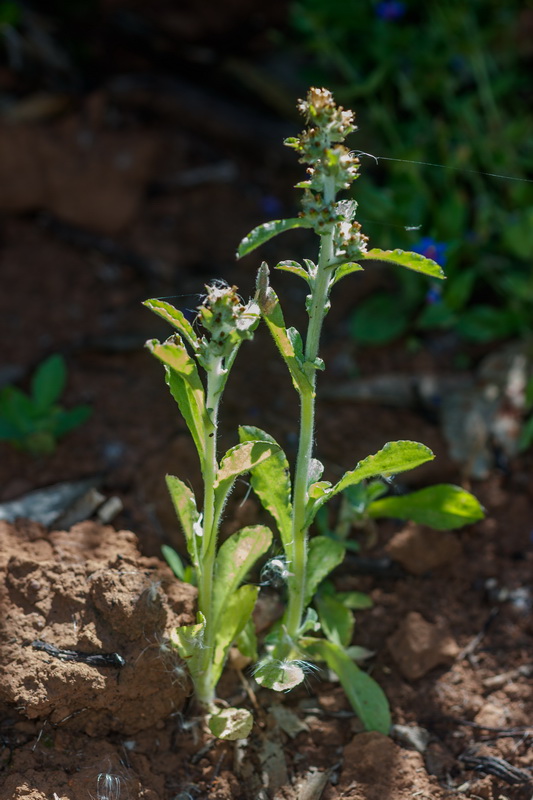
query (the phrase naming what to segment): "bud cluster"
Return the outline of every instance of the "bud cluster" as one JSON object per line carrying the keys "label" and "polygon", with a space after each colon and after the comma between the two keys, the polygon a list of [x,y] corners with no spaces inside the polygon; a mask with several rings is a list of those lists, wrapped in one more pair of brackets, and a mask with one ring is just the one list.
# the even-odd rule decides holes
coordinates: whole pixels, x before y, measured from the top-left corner
{"label": "bud cluster", "polygon": [[325,186],[329,187],[328,195],[349,188],[358,175],[359,159],[342,144],[347,135],[355,130],[353,112],[336,105],[331,92],[325,89],[311,88],[306,99],[299,102],[298,109],[306,117],[309,127],[297,137],[288,139],[284,142],[301,154],[299,161],[309,165],[307,169],[308,179],[297,185],[304,190],[301,216],[309,222],[317,234],[323,234],[334,225],[337,250],[342,257],[355,258],[366,249],[366,238],[360,232],[359,223],[352,222],[353,214],[346,215],[338,203],[325,201]]}
{"label": "bud cluster", "polygon": [[198,313],[201,323],[210,336],[201,338],[198,356],[201,363],[205,365],[210,362],[212,358],[228,357],[243,340],[252,338],[252,334],[260,319],[260,313],[257,305],[253,300],[244,305],[237,293],[237,287],[232,287],[214,284],[206,286],[207,296],[203,303],[198,309]]}

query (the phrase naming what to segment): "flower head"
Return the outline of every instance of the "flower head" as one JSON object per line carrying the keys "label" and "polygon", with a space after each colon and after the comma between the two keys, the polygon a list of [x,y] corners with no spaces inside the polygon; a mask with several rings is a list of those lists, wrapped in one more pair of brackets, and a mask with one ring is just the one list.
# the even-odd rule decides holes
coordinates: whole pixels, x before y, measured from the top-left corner
{"label": "flower head", "polygon": [[203,326],[210,335],[209,338],[203,337],[201,341],[200,352],[200,358],[207,362],[212,357],[226,357],[245,339],[251,339],[253,331],[259,322],[260,314],[257,304],[253,301],[244,305],[237,293],[237,287],[232,287],[222,284],[207,285],[207,295],[205,300],[198,310],[199,317]]}

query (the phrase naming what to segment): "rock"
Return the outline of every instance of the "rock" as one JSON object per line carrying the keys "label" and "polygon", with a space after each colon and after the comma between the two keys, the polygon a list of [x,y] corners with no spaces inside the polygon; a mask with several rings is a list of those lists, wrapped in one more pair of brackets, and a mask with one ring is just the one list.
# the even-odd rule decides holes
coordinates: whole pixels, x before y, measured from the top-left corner
{"label": "rock", "polygon": [[398,562],[409,572],[416,575],[420,575],[443,565],[456,561],[461,556],[462,548],[457,535],[447,531],[436,531],[425,526],[409,522],[406,527],[395,535],[389,543],[387,549],[387,553],[393,560]]}
{"label": "rock", "polygon": [[459,652],[459,647],[443,623],[429,623],[417,612],[410,612],[405,618],[396,631],[388,638],[387,643],[390,652],[403,675],[410,680],[415,680],[421,677],[438,665],[451,663]]}

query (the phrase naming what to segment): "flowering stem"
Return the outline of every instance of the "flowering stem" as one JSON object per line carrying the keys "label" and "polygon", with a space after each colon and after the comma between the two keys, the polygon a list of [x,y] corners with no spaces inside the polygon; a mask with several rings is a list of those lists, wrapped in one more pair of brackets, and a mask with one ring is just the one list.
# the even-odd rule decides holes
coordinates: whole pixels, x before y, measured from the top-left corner
{"label": "flowering stem", "polygon": [[[334,260],[333,235],[333,224],[330,229],[321,235],[320,251],[316,278],[312,288],[308,327],[305,346],[305,367],[310,385],[310,390],[301,393],[299,446],[296,465],[293,504],[292,552],[293,558],[291,568],[292,576],[288,582],[289,596],[286,620],[286,628],[288,639],[292,641],[297,637],[305,608],[307,560],[307,529],[305,522],[314,438],[316,371],[315,363],[318,356],[322,324],[326,313],[330,283],[330,267]],[[335,182],[330,179],[324,187],[324,204],[330,205],[335,201]]]}

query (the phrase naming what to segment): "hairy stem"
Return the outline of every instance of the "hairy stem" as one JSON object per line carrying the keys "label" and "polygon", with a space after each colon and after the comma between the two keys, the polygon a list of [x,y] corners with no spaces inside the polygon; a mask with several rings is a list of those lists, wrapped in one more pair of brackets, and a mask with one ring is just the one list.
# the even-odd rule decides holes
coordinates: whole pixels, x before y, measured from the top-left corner
{"label": "hairy stem", "polygon": [[[299,444],[295,474],[293,502],[292,552],[291,577],[288,584],[289,596],[286,623],[287,638],[291,641],[295,639],[300,626],[305,608],[307,557],[307,529],[305,525],[306,507],[308,496],[310,466],[313,453],[314,433],[316,370],[314,363],[318,355],[322,325],[327,309],[330,280],[329,268],[334,259],[333,236],[333,223],[330,230],[321,235],[321,241],[317,274],[312,291],[305,351],[306,371],[311,386],[310,390],[301,393],[300,426]],[[330,180],[324,191],[324,203],[330,205],[335,198],[334,181]]]}
{"label": "hairy stem", "polygon": [[216,552],[217,536],[215,513],[215,496],[214,485],[218,468],[216,445],[218,426],[218,411],[225,375],[223,368],[223,358],[218,358],[207,374],[207,389],[206,404],[209,421],[205,426],[206,433],[204,445],[205,454],[203,476],[204,488],[203,531],[199,564],[200,572],[198,579],[198,607],[206,621],[202,654],[196,674],[192,676],[195,686],[197,698],[201,705],[208,707],[214,702],[215,690],[212,674],[212,662],[214,647],[214,636],[212,607],[213,597],[214,569]]}

